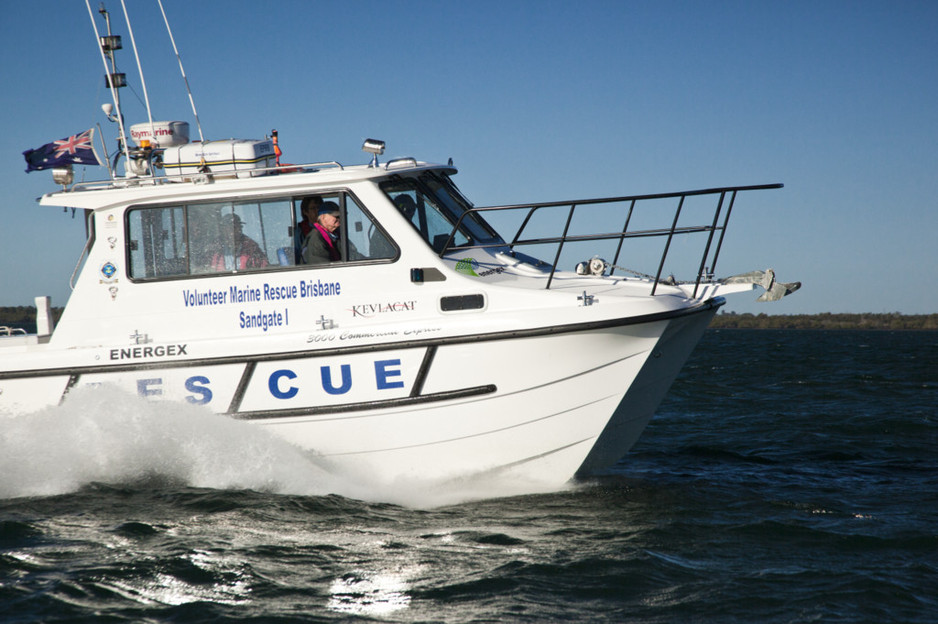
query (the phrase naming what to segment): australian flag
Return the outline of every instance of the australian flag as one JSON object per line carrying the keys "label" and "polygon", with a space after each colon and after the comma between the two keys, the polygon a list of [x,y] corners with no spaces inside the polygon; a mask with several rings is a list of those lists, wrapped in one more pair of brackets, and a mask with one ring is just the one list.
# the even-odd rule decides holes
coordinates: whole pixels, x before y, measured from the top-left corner
{"label": "australian flag", "polygon": [[27,164],[26,172],[78,164],[93,165],[99,165],[103,164],[98,157],[93,146],[94,128],[61,140],[46,144],[36,149],[24,151],[23,154]]}

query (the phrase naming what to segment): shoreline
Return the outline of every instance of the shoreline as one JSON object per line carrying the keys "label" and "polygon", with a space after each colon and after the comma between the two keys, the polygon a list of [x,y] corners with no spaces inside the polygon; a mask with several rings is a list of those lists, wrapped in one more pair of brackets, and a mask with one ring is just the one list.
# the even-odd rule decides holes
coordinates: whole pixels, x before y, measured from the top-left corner
{"label": "shoreline", "polygon": [[829,313],[786,315],[770,315],[763,313],[757,315],[749,313],[740,314],[732,312],[716,314],[707,329],[777,329],[820,330],[864,330],[887,331],[938,331],[938,313],[921,315],[906,315],[898,313]]}

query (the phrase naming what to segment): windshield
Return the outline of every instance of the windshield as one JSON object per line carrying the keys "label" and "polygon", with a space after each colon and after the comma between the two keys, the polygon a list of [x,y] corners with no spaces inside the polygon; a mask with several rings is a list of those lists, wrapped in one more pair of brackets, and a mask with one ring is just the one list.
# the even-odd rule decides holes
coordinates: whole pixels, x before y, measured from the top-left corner
{"label": "windshield", "polygon": [[453,232],[455,225],[471,206],[454,186],[447,176],[434,172],[426,172],[415,178],[396,177],[381,183],[381,189],[436,252],[442,252],[449,240],[448,248],[478,245],[505,244],[500,236],[476,213],[469,214],[460,222],[458,231]]}

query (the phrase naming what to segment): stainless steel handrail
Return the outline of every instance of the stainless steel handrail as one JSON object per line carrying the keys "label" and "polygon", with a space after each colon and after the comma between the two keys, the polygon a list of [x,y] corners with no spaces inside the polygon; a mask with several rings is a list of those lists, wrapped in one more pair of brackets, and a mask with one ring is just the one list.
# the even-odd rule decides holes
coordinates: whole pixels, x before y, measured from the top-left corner
{"label": "stainless steel handrail", "polygon": [[[455,249],[461,250],[509,247],[512,251],[519,246],[543,244],[557,244],[557,250],[545,288],[550,288],[564,244],[572,242],[611,240],[619,240],[612,265],[616,265],[626,239],[654,237],[662,237],[666,239],[653,282],[651,294],[655,295],[673,238],[678,235],[706,232],[708,236],[696,275],[694,293],[695,297],[701,282],[712,279],[722,246],[729,219],[738,193],[744,191],[778,189],[784,186],[779,183],[771,184],[713,188],[679,192],[561,201],[482,207],[472,207],[459,216],[446,242],[438,253],[441,258]],[[475,213],[509,211],[527,211],[514,236],[506,239],[511,242],[470,245],[452,245],[457,233],[468,216]],[[598,204],[628,203],[628,210],[621,232],[602,232],[590,234],[568,234],[575,210]],[[670,227],[630,231],[628,229],[636,205],[641,202],[662,199],[677,199],[677,204]],[[560,235],[525,239],[520,237],[537,210],[551,207],[569,207]],[[678,227],[678,222],[687,197],[713,195],[718,196],[710,223]],[[728,194],[729,202],[724,214],[723,209]],[[719,235],[714,248],[714,236],[718,231]]]}
{"label": "stainless steel handrail", "polygon": [[[67,191],[104,189],[111,188],[122,188],[134,184],[155,184],[183,182],[184,179],[203,174],[195,173],[165,173],[158,175],[149,175],[129,178],[121,177],[105,180],[82,182],[74,183]],[[284,174],[295,173],[312,173],[323,167],[337,168],[344,171],[346,167],[337,161],[326,161],[317,163],[295,164],[283,164],[276,166],[251,169],[223,169],[216,171],[209,170],[207,174],[218,177],[220,176],[233,177],[240,173],[250,172],[255,173],[263,172]]]}

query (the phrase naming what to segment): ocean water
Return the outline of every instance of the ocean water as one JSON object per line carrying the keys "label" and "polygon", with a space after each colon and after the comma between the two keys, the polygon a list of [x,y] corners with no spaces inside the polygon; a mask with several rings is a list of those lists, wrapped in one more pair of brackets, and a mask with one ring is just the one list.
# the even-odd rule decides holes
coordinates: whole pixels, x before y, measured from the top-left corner
{"label": "ocean water", "polygon": [[525,494],[526,484],[468,483],[459,487],[419,484],[376,487],[326,470],[311,457],[240,422],[99,393],[76,396],[69,404],[29,416],[0,421],[0,621],[5,622],[748,622],[938,622],[938,333],[709,330],[634,451],[608,473],[557,492]]}

